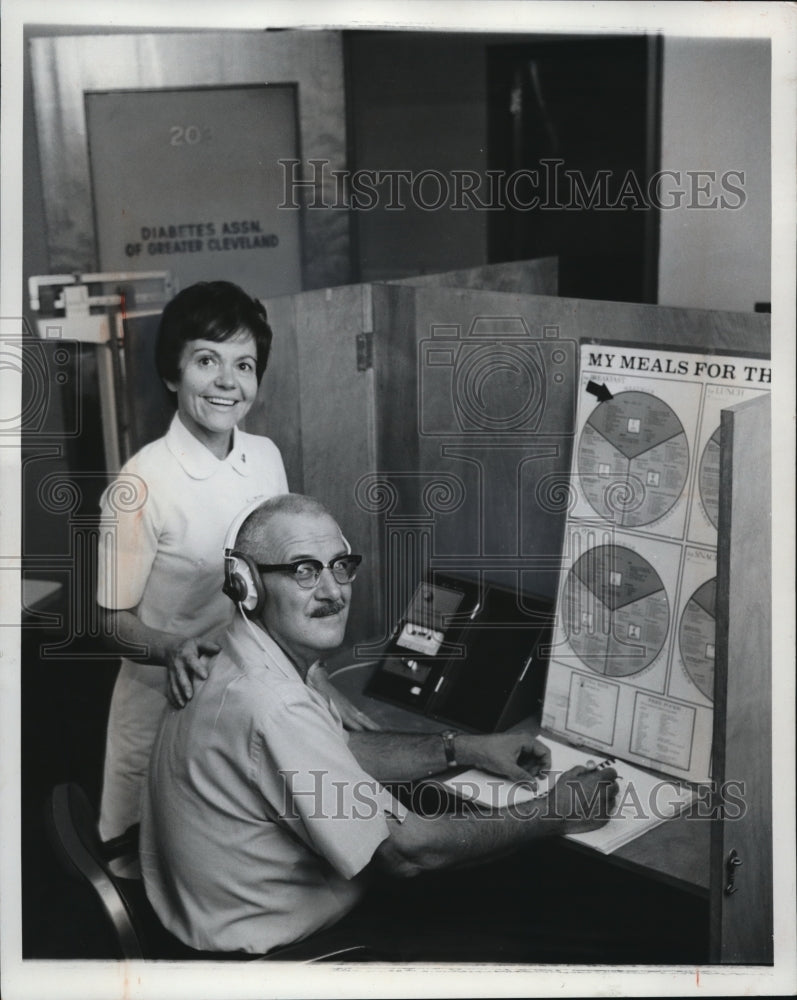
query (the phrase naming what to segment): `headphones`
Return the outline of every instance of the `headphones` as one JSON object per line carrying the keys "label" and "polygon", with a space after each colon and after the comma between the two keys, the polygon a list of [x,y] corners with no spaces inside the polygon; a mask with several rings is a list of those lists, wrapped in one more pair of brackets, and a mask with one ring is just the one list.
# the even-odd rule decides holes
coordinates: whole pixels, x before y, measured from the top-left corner
{"label": "headphones", "polygon": [[256,618],[262,610],[265,600],[265,590],[254,560],[248,555],[235,549],[236,539],[243,524],[250,514],[260,507],[268,497],[261,495],[240,512],[229,527],[224,543],[224,576],[223,593],[235,603],[247,617]]}
{"label": "headphones", "polygon": [[[245,520],[269,498],[261,495],[240,512],[229,527],[224,543],[224,582],[222,590],[241,610],[245,617],[257,618],[262,611],[267,596],[254,558],[234,548],[239,532]],[[347,539],[341,535],[347,551],[351,554],[351,546]]]}

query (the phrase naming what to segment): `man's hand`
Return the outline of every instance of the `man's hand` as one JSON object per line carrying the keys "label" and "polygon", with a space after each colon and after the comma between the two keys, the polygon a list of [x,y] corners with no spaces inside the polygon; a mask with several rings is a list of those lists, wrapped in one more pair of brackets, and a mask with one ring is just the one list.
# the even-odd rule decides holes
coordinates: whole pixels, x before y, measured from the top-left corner
{"label": "man's hand", "polygon": [[181,708],[193,697],[193,686],[192,675],[203,680],[207,678],[213,659],[221,649],[217,644],[209,640],[192,638],[183,641],[167,651],[166,660],[168,675],[167,691],[169,700],[174,707]]}
{"label": "man's hand", "polygon": [[563,821],[563,833],[581,833],[595,830],[605,825],[611,815],[619,789],[616,770],[612,768],[593,769],[577,766],[561,775],[548,796],[549,815]]}
{"label": "man's hand", "polygon": [[352,731],[379,731],[381,727],[376,723],[365,713],[360,710],[341,692],[332,684],[324,668],[318,664],[308,675],[308,682],[320,693],[329,699],[335,706],[340,715],[346,729]]}
{"label": "man's hand", "polygon": [[484,736],[475,736],[468,734],[458,734],[455,739],[455,752],[458,763],[479,768],[508,778],[515,781],[528,781],[535,778],[550,767],[551,761],[550,751],[541,741],[536,740],[526,733],[501,733]]}

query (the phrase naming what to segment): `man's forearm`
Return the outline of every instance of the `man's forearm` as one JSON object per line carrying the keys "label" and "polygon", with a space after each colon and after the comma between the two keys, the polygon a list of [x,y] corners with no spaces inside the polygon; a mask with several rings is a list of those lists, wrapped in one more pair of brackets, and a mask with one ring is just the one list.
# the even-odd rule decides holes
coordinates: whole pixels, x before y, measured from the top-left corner
{"label": "man's forearm", "polygon": [[[443,742],[440,734],[418,734],[383,732],[358,732],[350,734],[349,747],[363,769],[379,781],[403,781],[419,779],[445,770],[448,766]],[[474,738],[470,734],[458,733],[455,739],[456,760],[459,765],[470,766],[474,763],[471,754]]]}
{"label": "man's forearm", "polygon": [[603,770],[575,767],[561,776],[545,798],[517,803],[502,810],[488,809],[483,811],[474,804],[461,802],[453,812],[433,815],[409,813],[402,821],[390,820],[390,835],[379,848],[377,859],[391,872],[399,876],[411,876],[427,870],[466,864],[495,857],[541,837],[595,830],[606,822],[614,806],[618,789],[615,770],[608,768]]}
{"label": "man's forearm", "polygon": [[402,823],[391,821],[391,836],[381,845],[377,856],[381,865],[398,877],[411,877],[422,872],[443,868],[463,866],[496,858],[543,837],[562,835],[567,827],[565,820],[550,809],[550,800],[544,799],[519,805],[511,810],[492,810],[489,815],[475,815],[478,808],[463,804],[452,813],[426,816],[409,814]]}

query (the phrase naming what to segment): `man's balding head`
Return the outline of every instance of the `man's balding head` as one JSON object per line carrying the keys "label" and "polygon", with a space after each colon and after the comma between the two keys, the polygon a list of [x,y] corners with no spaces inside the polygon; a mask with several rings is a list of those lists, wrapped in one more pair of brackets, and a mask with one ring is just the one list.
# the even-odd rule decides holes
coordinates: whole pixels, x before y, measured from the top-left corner
{"label": "man's balding head", "polygon": [[270,523],[283,515],[303,515],[313,517],[334,519],[326,507],[314,497],[292,493],[288,493],[272,497],[262,503],[246,517],[237,534],[235,544],[235,549],[263,562],[277,560],[265,550],[269,547],[269,537],[275,533],[269,530]]}

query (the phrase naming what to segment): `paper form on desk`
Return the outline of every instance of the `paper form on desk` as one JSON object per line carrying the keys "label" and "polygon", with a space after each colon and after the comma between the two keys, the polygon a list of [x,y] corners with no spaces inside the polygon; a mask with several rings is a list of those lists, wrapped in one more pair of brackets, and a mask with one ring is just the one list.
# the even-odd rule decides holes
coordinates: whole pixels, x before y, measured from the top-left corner
{"label": "paper form on desk", "polygon": [[604,826],[595,831],[565,835],[570,839],[603,853],[608,854],[663,822],[679,814],[694,798],[694,790],[668,777],[647,772],[626,763],[549,739],[540,739],[551,751],[550,778],[542,777],[530,788],[478,769],[470,769],[443,780],[443,784],[462,798],[493,808],[506,808],[544,797],[551,789],[560,775],[574,766],[613,766],[618,774],[619,789],[614,814]]}

